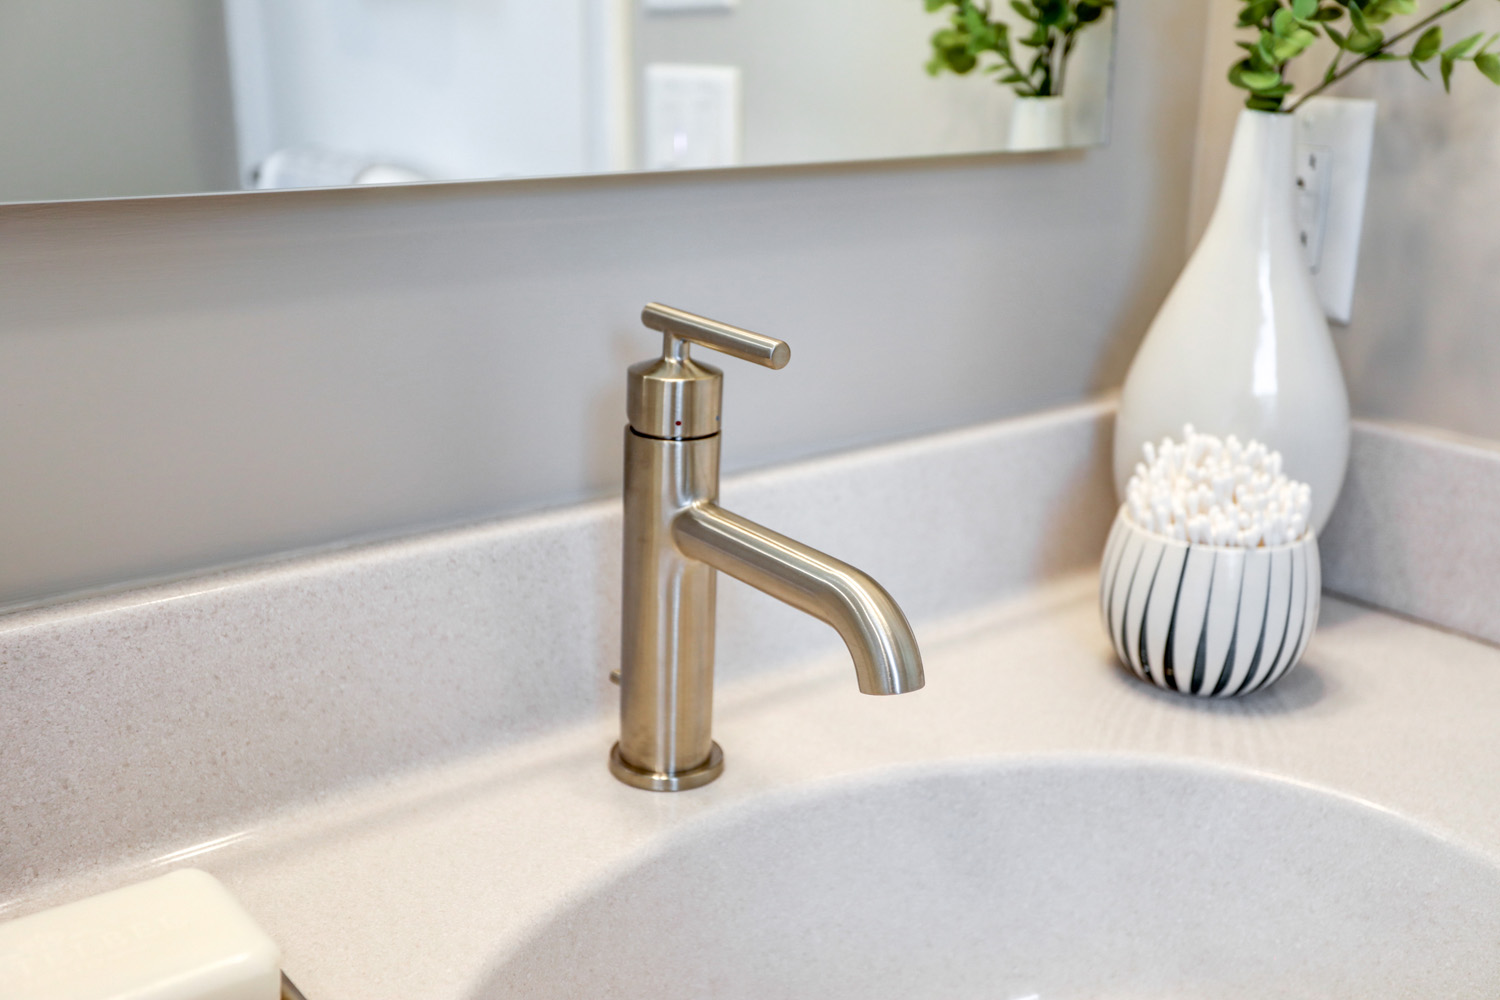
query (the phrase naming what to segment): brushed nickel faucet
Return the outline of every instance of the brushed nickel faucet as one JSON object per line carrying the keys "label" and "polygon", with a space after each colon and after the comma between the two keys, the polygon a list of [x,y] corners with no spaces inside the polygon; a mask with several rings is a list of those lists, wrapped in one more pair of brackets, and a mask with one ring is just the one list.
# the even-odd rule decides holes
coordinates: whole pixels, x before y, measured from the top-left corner
{"label": "brushed nickel faucet", "polygon": [[922,688],[925,679],[916,640],[900,608],[882,587],[861,571],[718,507],[722,372],[689,356],[691,343],[774,369],[786,366],[791,350],[781,341],[654,303],[644,307],[643,323],[664,335],[662,356],[630,367],[625,438],[622,651],[618,681],[621,687],[621,734],[610,755],[610,771],[627,785],[657,791],[680,791],[708,784],[722,773],[723,753],[711,734],[716,572],[724,572],[834,626],[853,656],[860,691],[869,694],[899,694]]}

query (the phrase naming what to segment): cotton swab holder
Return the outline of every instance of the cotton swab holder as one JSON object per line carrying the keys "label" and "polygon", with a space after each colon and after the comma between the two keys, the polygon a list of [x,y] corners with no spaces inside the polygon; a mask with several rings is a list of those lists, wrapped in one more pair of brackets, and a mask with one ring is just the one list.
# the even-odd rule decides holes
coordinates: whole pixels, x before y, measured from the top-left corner
{"label": "cotton swab holder", "polygon": [[1259,691],[1286,675],[1298,662],[1315,630],[1320,606],[1321,578],[1317,540],[1308,525],[1310,490],[1282,475],[1280,455],[1253,441],[1248,445],[1198,434],[1189,425],[1180,444],[1168,438],[1158,446],[1147,444],[1105,547],[1099,596],[1101,615],[1118,657],[1136,676],[1164,689],[1195,696],[1230,697]]}

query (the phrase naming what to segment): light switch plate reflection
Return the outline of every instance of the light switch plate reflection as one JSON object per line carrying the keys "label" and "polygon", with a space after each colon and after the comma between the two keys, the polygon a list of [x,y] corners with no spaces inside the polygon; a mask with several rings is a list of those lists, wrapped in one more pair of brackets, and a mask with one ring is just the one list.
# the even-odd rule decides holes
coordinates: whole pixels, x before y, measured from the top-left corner
{"label": "light switch plate reflection", "polygon": [[725,65],[649,64],[645,71],[645,161],[648,170],[693,169],[734,166],[741,162],[741,73],[738,67]]}

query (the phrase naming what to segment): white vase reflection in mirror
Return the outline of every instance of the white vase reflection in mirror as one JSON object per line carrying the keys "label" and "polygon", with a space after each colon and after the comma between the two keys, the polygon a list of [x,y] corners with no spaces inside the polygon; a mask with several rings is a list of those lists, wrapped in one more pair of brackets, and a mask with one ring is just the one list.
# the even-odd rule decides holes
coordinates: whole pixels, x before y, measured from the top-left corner
{"label": "white vase reflection in mirror", "polygon": [[1013,102],[1008,148],[1015,153],[1061,148],[1067,145],[1068,126],[1065,97],[1018,97]]}
{"label": "white vase reflection in mirror", "polygon": [[583,175],[652,169],[754,166],[1004,152],[1018,129],[1024,149],[1096,145],[1105,142],[1114,40],[1113,12],[1080,38],[1070,63],[1065,126],[1029,127],[1012,91],[986,76],[931,78],[925,68],[937,22],[921,0],[766,0],[662,4],[656,0],[431,0],[401,4],[325,0],[12,0],[0,43],[0,130],[0,203],[234,191],[266,187]]}

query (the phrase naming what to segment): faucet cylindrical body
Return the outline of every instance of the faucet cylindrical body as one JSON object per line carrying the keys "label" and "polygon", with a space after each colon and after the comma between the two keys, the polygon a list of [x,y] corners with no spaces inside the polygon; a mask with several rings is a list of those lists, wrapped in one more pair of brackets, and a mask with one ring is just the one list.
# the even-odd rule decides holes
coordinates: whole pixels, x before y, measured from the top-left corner
{"label": "faucet cylindrical body", "polygon": [[681,790],[710,782],[722,769],[722,757],[711,739],[716,571],[706,563],[684,556],[671,539],[673,520],[695,502],[718,499],[720,435],[689,440],[665,440],[642,435],[625,428],[625,468],[621,671],[621,737],[611,763],[615,774],[629,783],[658,790]]}

